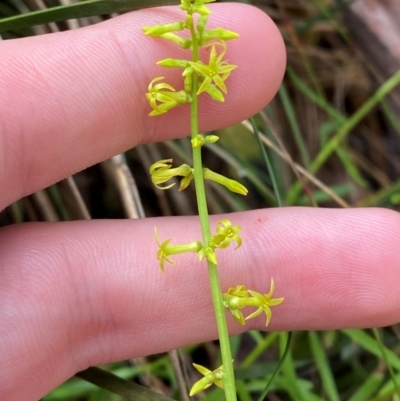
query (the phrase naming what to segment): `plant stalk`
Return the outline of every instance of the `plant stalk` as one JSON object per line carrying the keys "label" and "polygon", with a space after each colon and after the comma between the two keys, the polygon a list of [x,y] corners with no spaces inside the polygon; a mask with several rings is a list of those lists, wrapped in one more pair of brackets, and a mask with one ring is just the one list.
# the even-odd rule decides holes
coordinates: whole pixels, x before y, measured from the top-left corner
{"label": "plant stalk", "polygon": [[[224,369],[224,388],[226,401],[237,401],[231,350],[225,312],[218,273],[216,265],[207,260],[209,278],[213,303],[217,325],[223,365]],[[204,246],[208,248],[211,236],[203,173],[201,147],[192,148],[194,174],[194,178],[198,210]],[[198,87],[198,76],[195,70],[192,76],[193,80],[192,85],[191,120],[191,135],[193,139],[199,134],[198,129],[198,97],[197,93]],[[192,50],[192,62],[198,62],[199,53],[197,37],[194,26],[191,26]]]}

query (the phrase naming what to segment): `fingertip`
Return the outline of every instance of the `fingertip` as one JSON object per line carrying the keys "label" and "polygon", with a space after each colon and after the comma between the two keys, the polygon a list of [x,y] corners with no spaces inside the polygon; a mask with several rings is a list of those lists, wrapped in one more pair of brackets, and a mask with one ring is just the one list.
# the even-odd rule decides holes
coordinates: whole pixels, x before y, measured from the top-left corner
{"label": "fingertip", "polygon": [[[4,125],[1,142],[8,146],[0,150],[4,166],[0,172],[0,185],[9,189],[3,198],[0,208],[19,198],[49,185],[138,144],[178,138],[190,134],[190,114],[188,104],[172,110],[160,117],[148,117],[150,109],[145,97],[149,82],[157,76],[166,76],[166,81],[179,90],[183,87],[181,71],[167,71],[155,62],[166,57],[188,58],[188,53],[161,39],[144,36],[140,26],[171,22],[183,18],[183,13],[176,7],[162,7],[129,13],[99,24],[79,30],[2,42],[3,59],[0,63],[0,79],[3,89],[0,101],[0,123]],[[285,55],[283,41],[276,26],[266,14],[254,7],[241,4],[210,4],[213,12],[209,22],[209,28],[221,27],[238,32],[241,37],[228,43],[227,60],[238,67],[227,80],[228,92],[225,103],[215,102],[206,94],[200,98],[199,114],[200,130],[206,132],[237,123],[259,111],[272,99],[278,89],[284,73]],[[26,96],[19,96],[22,90]]]}
{"label": "fingertip", "polygon": [[[237,32],[240,37],[227,41],[227,52],[224,59],[237,67],[226,81],[227,91],[224,102],[215,102],[206,92],[199,97],[199,115],[198,119],[200,131],[205,132],[218,129],[238,123],[260,111],[272,100],[279,88],[284,75],[286,64],[286,52],[284,42],[277,26],[267,14],[258,8],[246,4],[234,3],[227,4],[209,4],[211,11],[207,25],[210,29],[220,27]],[[145,135],[139,139],[140,143],[164,140],[168,138],[177,138],[189,133],[190,121],[190,113],[188,104],[171,110],[167,114],[145,121]],[[148,57],[154,60],[154,66],[150,65],[143,71],[144,81],[149,81],[155,76],[165,75],[168,82],[178,89],[182,88],[182,81],[181,72],[156,66],[156,61],[166,57],[187,58],[189,53],[163,40],[148,37],[144,39],[149,45]],[[155,23],[166,23],[181,18],[181,12],[172,7],[156,8],[152,14]],[[201,54],[203,62],[207,63],[209,55],[206,51]],[[171,134],[169,127],[174,128]]]}
{"label": "fingertip", "polygon": [[367,254],[370,261],[371,270],[369,271],[371,283],[369,287],[365,289],[367,302],[362,305],[362,315],[366,317],[366,321],[375,322],[374,326],[385,326],[400,322],[400,313],[399,309],[400,301],[400,297],[397,284],[400,279],[400,254],[399,250],[400,236],[400,213],[393,210],[381,208],[370,208],[364,210],[369,216],[369,221],[366,225],[367,229],[364,234],[365,240],[369,242],[364,250]]}

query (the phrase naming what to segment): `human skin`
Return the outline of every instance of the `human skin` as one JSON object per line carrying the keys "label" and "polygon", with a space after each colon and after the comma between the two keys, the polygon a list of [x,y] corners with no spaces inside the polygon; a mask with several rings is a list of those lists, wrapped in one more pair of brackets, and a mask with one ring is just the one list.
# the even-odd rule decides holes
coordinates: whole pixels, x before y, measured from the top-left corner
{"label": "human skin", "polygon": [[[93,365],[156,353],[217,337],[206,270],[196,259],[196,255],[178,255],[174,266],[167,265],[167,274],[162,274],[155,256],[154,225],[162,238],[172,238],[177,243],[200,238],[200,229],[196,216],[133,220],[26,224],[0,229],[0,399],[11,401],[35,401],[77,372]],[[54,183],[76,172],[139,144],[187,136],[190,130],[186,105],[158,118],[148,118],[149,108],[144,96],[150,79],[166,73],[154,63],[164,57],[180,57],[183,53],[172,44],[143,36],[141,27],[175,20],[182,14],[175,6],[134,12],[88,28],[31,38],[0,42],[0,166],[1,210],[16,200]],[[400,251],[400,215],[395,212],[378,208],[339,210],[296,208],[282,208],[237,213],[229,219],[243,227],[243,246],[234,253],[229,249],[219,254],[222,289],[241,284],[260,292],[268,292],[271,276],[275,282],[275,297],[285,297],[285,301],[274,309],[269,330],[330,329],[389,325],[400,321]],[[202,97],[200,103],[200,130],[204,132],[239,122],[263,108],[275,94],[283,77],[285,62],[284,46],[278,30],[267,16],[255,8],[239,4],[211,5],[210,26],[222,26],[240,33],[240,39],[228,43],[228,61],[239,66],[229,79],[229,92],[223,105]],[[228,316],[231,334],[250,329],[265,330],[265,315],[249,321],[244,329]],[[179,72],[171,71],[169,81],[179,87]],[[213,227],[221,216],[212,217]]]}

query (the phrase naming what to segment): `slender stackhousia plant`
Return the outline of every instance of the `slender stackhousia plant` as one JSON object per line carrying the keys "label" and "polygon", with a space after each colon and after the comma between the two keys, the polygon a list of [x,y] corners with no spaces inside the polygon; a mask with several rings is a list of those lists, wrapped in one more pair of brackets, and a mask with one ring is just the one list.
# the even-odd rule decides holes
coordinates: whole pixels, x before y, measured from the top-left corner
{"label": "slender stackhousia plant", "polygon": [[[191,50],[191,60],[167,58],[160,61],[156,64],[169,68],[179,68],[183,70],[183,89],[177,90],[169,84],[163,81],[165,77],[157,77],[150,82],[146,96],[151,108],[150,116],[161,116],[173,108],[186,103],[190,104],[193,167],[186,164],[173,168],[171,159],[160,160],[150,167],[151,180],[159,189],[168,189],[175,185],[166,183],[173,177],[181,177],[179,190],[186,189],[193,179],[195,186],[199,217],[202,234],[202,241],[197,240],[190,243],[172,245],[170,239],[160,242],[156,228],[155,236],[158,247],[157,258],[164,273],[166,263],[173,264],[172,255],[190,252],[197,253],[200,261],[206,259],[222,355],[222,365],[213,371],[197,364],[193,366],[204,376],[191,387],[190,395],[194,395],[214,384],[224,389],[227,401],[236,401],[236,394],[233,367],[225,311],[229,310],[237,322],[244,326],[245,321],[261,314],[266,313],[266,326],[271,321],[271,307],[281,303],[283,298],[273,299],[274,283],[272,278],[269,292],[264,294],[248,289],[243,285],[238,285],[234,288],[229,288],[224,294],[221,290],[217,267],[217,258],[215,250],[229,247],[233,243],[236,249],[242,245],[241,227],[233,224],[227,218],[218,222],[214,234],[211,233],[206,198],[204,179],[213,180],[233,192],[243,195],[247,195],[247,190],[242,184],[202,167],[201,147],[206,143],[215,143],[219,138],[214,135],[201,135],[198,130],[198,96],[205,91],[214,100],[224,103],[224,96],[227,92],[226,82],[231,73],[237,66],[229,64],[224,58],[227,51],[226,41],[238,38],[238,33],[222,28],[206,29],[208,18],[211,13],[205,4],[216,0],[181,0],[180,8],[187,14],[180,21],[143,28],[146,35],[161,38],[173,42],[182,48]],[[209,50],[209,62],[200,61],[198,50],[202,47]],[[242,309],[249,306],[257,309],[245,318]],[[186,36],[178,34],[186,30],[190,33]]]}

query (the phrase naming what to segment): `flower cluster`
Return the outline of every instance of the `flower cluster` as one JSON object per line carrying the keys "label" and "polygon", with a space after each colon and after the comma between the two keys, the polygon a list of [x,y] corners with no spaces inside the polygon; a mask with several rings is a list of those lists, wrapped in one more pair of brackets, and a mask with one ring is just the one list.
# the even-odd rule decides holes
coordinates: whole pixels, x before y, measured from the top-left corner
{"label": "flower cluster", "polygon": [[175,262],[169,257],[172,255],[187,253],[197,253],[200,261],[204,258],[208,259],[212,263],[217,264],[217,260],[215,252],[215,248],[226,248],[230,245],[232,241],[236,242],[236,249],[242,245],[242,239],[239,234],[241,227],[237,225],[232,227],[232,224],[227,218],[218,222],[215,236],[211,236],[209,244],[205,246],[199,241],[195,241],[186,244],[170,245],[171,238],[161,242],[159,241],[157,229],[155,227],[155,238],[158,246],[157,257],[162,271],[165,272],[165,262],[172,264]]}
{"label": "flower cluster", "polygon": [[[192,76],[196,71],[200,84],[196,95],[206,92],[215,100],[223,102],[224,98],[223,93],[228,93],[225,82],[234,68],[238,67],[223,60],[227,50],[225,41],[237,38],[238,33],[221,28],[217,28],[209,30],[205,29],[210,11],[205,5],[216,0],[181,0],[180,8],[188,13],[185,20],[167,24],[143,27],[145,34],[149,36],[157,37],[174,42],[183,49],[191,49],[194,39],[197,46],[202,46],[206,49],[211,48],[208,64],[200,60],[193,61],[169,58],[160,61],[156,64],[170,68],[183,68],[184,90],[177,91],[170,85],[164,82],[154,84],[165,77],[157,77],[151,81],[146,96],[152,109],[149,116],[156,116],[164,114],[172,108],[192,101]],[[192,35],[192,39],[185,38],[177,33],[188,29]],[[200,14],[196,23],[193,19],[193,14]],[[218,47],[222,48],[220,52],[216,51]]]}
{"label": "flower cluster", "polygon": [[[164,159],[152,164],[149,170],[153,184],[160,189],[169,189],[175,185],[175,182],[164,186],[159,185],[165,183],[175,177],[183,177],[179,187],[179,191],[186,189],[194,178],[193,172],[193,168],[186,164],[184,164],[176,168],[172,168],[172,159]],[[248,190],[243,185],[236,181],[214,172],[207,168],[203,168],[203,179],[213,181],[225,187],[232,192],[247,196]],[[206,136],[203,142],[207,142],[207,138],[211,136]],[[201,136],[199,136],[194,139],[196,139]]]}
{"label": "flower cluster", "polygon": [[[271,307],[281,304],[285,298],[272,298],[274,291],[274,282],[271,277],[271,282],[270,291],[266,294],[262,294],[255,291],[249,290],[244,285],[239,285],[234,288],[229,288],[227,293],[223,293],[224,305],[230,311],[237,322],[244,325],[246,320],[253,318],[264,312],[266,315],[266,326],[268,326],[270,321],[271,321],[272,315]],[[241,310],[242,308],[252,306],[253,307],[257,307],[257,310],[245,318]]]}

